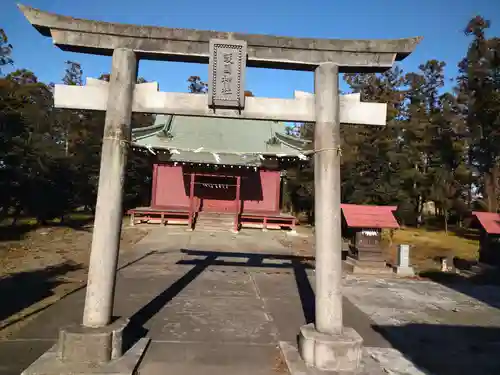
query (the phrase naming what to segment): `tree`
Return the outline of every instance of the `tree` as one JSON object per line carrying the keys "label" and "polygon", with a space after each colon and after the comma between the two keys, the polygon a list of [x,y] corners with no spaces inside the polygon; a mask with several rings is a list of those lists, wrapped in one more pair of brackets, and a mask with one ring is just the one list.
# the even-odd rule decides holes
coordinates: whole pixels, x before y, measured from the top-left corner
{"label": "tree", "polygon": [[25,136],[25,121],[20,110],[22,104],[14,94],[15,88],[15,83],[9,80],[0,78],[0,218],[6,216],[15,204],[16,199],[15,195],[16,191],[19,169],[22,164],[21,156],[22,152],[23,140]]}
{"label": "tree", "polygon": [[83,71],[80,63],[68,60],[64,63],[66,64],[65,73],[62,82],[66,85],[83,86]]}
{"label": "tree", "polygon": [[[53,215],[65,210],[68,202],[60,190],[65,184],[55,183],[56,179],[54,174],[55,168],[60,168],[64,163],[57,159],[57,137],[53,137],[53,101],[51,87],[40,82],[34,73],[24,69],[20,69],[8,75],[3,82],[4,94],[2,104],[5,114],[2,129],[6,139],[4,153],[1,158],[4,166],[2,173],[7,180],[3,185],[2,189],[8,198],[3,201],[3,211],[8,212],[14,209],[14,216],[18,215],[22,212],[33,215],[41,222],[45,222]],[[57,176],[63,175],[60,170]]]}
{"label": "tree", "polygon": [[[62,109],[64,110],[58,110],[59,117],[58,115],[60,129],[62,137],[61,142],[64,142],[64,155],[69,157],[71,138],[71,126],[76,126],[76,129],[80,128],[79,123],[81,123],[84,116],[82,110],[72,110]],[[76,86],[83,86],[83,71],[80,64],[69,60],[65,62],[66,66],[64,75],[62,81],[65,85]]]}
{"label": "tree", "polygon": [[400,115],[403,104],[403,97],[402,86],[404,82],[401,69],[395,68],[381,74],[345,74],[345,79],[354,93],[360,93],[362,101],[388,103],[387,122],[386,127],[358,126],[353,127],[347,126],[341,126],[342,146],[342,202],[364,204],[368,203],[377,204],[393,204],[404,199],[404,192],[401,188],[401,180],[400,175],[404,159],[401,155],[401,120]]}
{"label": "tree", "polygon": [[408,161],[404,173],[405,186],[413,202],[417,226],[423,222],[422,210],[425,203],[429,198],[431,185],[430,170],[432,165],[439,162],[436,158],[436,153],[438,149],[436,120],[439,115],[438,91],[444,84],[444,63],[436,60],[431,60],[419,66],[419,72],[409,73],[405,76],[405,82],[408,87],[406,94],[407,103],[404,115],[405,119],[402,133],[404,141],[403,146]]}
{"label": "tree", "polygon": [[[105,113],[94,111],[79,111],[79,120],[73,118],[72,123],[79,124],[70,132],[71,148],[70,156],[73,163],[77,167],[75,178],[77,187],[74,198],[78,205],[83,206],[94,212],[98,186],[100,165],[100,159],[105,119]],[[151,170],[150,160],[141,156],[129,151],[124,196],[124,203],[126,207],[136,204],[145,204],[148,199]],[[132,128],[152,125],[153,119],[151,114],[132,113]],[[109,82],[110,74],[104,72],[99,79]],[[137,83],[147,82],[143,77],[137,77]]]}
{"label": "tree", "polygon": [[[312,156],[308,164],[297,166],[288,169],[285,177],[287,187],[286,192],[288,196],[284,198],[290,202],[292,210],[297,213],[307,213],[307,218],[310,223],[313,223],[314,209],[314,162]],[[307,140],[313,140],[314,134],[314,123],[296,123],[292,126],[287,128],[287,134],[293,136]]]}
{"label": "tree", "polygon": [[[127,169],[127,174],[124,193],[124,207],[129,208],[136,207],[150,202],[150,197],[152,186],[152,170],[153,160],[152,155],[146,155],[139,153],[130,152],[128,156]],[[132,118],[132,128],[137,128],[150,126],[154,123],[154,118],[151,114],[133,113]],[[147,82],[145,78],[139,77],[137,79],[137,83],[143,83]]]}
{"label": "tree", "polygon": [[[398,215],[407,223],[424,223],[423,206],[429,199],[435,203],[437,217],[446,230],[453,221],[460,223],[473,206],[484,202],[487,210],[500,211],[500,39],[485,36],[491,23],[478,15],[468,23],[465,32],[471,40],[466,55],[460,63],[456,91],[443,93],[445,64],[438,60],[430,60],[420,65],[417,71],[405,74],[396,67],[382,74],[344,74],[352,92],[361,94],[362,101],[388,103],[387,127],[342,125],[341,130],[341,150],[342,201],[363,204],[399,205]],[[0,216],[27,214],[34,216],[42,223],[52,218],[61,217],[82,205],[94,211],[98,184],[101,148],[105,117],[105,113],[94,111],[53,109],[53,85],[40,82],[35,73],[21,67],[5,76],[0,70]],[[125,208],[146,203],[150,193],[152,159],[140,154],[129,153],[124,203]],[[312,159],[309,165],[287,169],[287,187],[295,212],[306,211],[312,219],[314,195]],[[62,81],[68,85],[83,85],[83,68],[78,62],[67,61]],[[5,32],[0,28],[0,69],[13,64],[12,47]],[[288,135],[313,140],[314,123],[299,123],[287,128]],[[187,78],[188,90],[193,93],[206,93],[208,88],[198,75]],[[132,127],[150,126],[154,120],[150,114],[133,113]],[[102,74],[100,79],[110,82],[110,74]],[[247,89],[244,96],[252,97],[253,93]],[[147,82],[144,78],[137,77],[137,83]]]}
{"label": "tree", "polygon": [[200,93],[204,94],[207,93],[208,88],[208,84],[202,81],[200,77],[198,76],[190,76],[187,81],[189,83],[188,88],[189,92],[194,93]]}
{"label": "tree", "polygon": [[108,82],[110,81],[110,78],[112,76],[108,73],[103,73],[103,75],[102,73],[98,79],[101,80]]}
{"label": "tree", "polygon": [[7,35],[4,30],[5,29],[0,28],[0,77],[2,74],[2,66],[8,65],[12,65],[13,61],[11,57],[12,50],[13,48],[12,44],[9,43]]}
{"label": "tree", "polygon": [[467,161],[467,135],[464,122],[455,96],[449,93],[445,93],[439,97],[440,112],[434,119],[437,130],[434,141],[435,157],[430,169],[431,185],[431,196],[444,219],[445,230],[447,231],[449,212],[452,208],[457,216],[460,225],[467,211],[467,203],[472,176]]}
{"label": "tree", "polygon": [[467,25],[464,31],[466,35],[473,37],[468,49],[466,57],[459,63],[460,74],[457,80],[458,84],[459,102],[462,106],[463,113],[465,117],[470,137],[469,142],[469,153],[470,163],[477,172],[478,181],[477,185],[481,194],[485,198],[488,211],[497,212],[499,208],[500,184],[500,38],[487,39],[485,32],[490,26],[490,21],[486,20],[480,16],[475,16]]}

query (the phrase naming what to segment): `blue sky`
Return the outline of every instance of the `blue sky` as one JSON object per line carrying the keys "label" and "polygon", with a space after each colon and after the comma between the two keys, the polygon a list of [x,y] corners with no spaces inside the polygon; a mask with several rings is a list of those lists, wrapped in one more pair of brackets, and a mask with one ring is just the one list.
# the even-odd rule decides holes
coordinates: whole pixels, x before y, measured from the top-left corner
{"label": "blue sky", "polygon": [[[404,71],[415,71],[419,64],[431,59],[444,60],[447,64],[447,78],[455,77],[457,62],[464,56],[469,40],[462,31],[469,19],[478,14],[493,21],[489,36],[500,36],[500,0],[424,0],[416,1],[394,0],[254,0],[250,1],[164,0],[85,0],[81,1],[59,0],[25,0],[24,4],[29,5],[48,11],[76,17],[107,21],[184,28],[192,28],[305,37],[356,39],[363,38],[402,38],[422,35],[424,39],[412,55],[400,64]],[[64,74],[64,62],[69,59],[82,63],[85,76],[95,77],[109,71],[111,58],[64,52],[53,46],[51,40],[40,35],[21,14],[13,0],[0,0],[0,27],[4,28],[14,46],[15,67],[31,69],[43,82],[59,82]],[[294,90],[313,91],[313,73],[283,71],[263,69],[248,69],[247,74],[247,88],[257,96],[291,98]],[[192,74],[207,79],[208,65],[142,61],[138,73],[148,80],[158,80],[162,91],[186,92],[187,88],[186,78]]]}

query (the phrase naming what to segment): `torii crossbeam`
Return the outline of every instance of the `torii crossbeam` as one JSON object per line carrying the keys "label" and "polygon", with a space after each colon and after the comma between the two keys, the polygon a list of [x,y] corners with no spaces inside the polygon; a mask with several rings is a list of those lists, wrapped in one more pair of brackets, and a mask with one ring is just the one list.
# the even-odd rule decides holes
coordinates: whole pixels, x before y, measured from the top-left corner
{"label": "torii crossbeam", "polygon": [[278,36],[160,27],[101,22],[76,18],[44,12],[28,6],[18,5],[31,24],[44,36],[51,36],[55,44],[63,50],[69,51],[111,56],[116,48],[126,48],[135,51],[139,59],[209,63],[209,43],[211,39],[245,40],[248,45],[247,66],[252,67],[274,68],[307,71],[314,71],[320,63],[331,62],[338,66],[340,72],[379,72],[390,68],[397,61],[403,60],[413,51],[422,38],[418,37],[382,40],[356,40],[297,38]]}
{"label": "torii crossbeam", "polygon": [[[158,82],[148,82],[135,85],[132,107],[133,112],[227,118],[240,118],[256,120],[268,120],[298,122],[315,122],[315,106],[314,95],[296,94],[295,99],[264,98],[254,97],[246,98],[245,110],[219,109],[215,111],[208,107],[206,95],[184,93],[158,92]],[[91,78],[87,78],[86,86],[80,86],[56,84],[54,92],[54,105],[58,108],[95,110],[106,111],[110,86],[108,82]],[[386,124],[387,103],[366,103],[360,101],[360,94],[340,95],[340,123],[349,124],[375,125],[382,126]]]}

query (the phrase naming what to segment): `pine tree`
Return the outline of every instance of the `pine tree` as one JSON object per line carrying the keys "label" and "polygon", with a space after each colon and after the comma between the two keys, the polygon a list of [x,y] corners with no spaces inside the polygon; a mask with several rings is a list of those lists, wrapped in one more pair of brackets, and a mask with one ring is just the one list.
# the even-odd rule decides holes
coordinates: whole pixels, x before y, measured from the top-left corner
{"label": "pine tree", "polygon": [[200,80],[202,79],[198,76],[190,76],[187,81],[189,83],[188,87],[188,91],[192,93],[199,93],[203,94],[207,93],[208,88],[208,84]]}
{"label": "pine tree", "polygon": [[13,47],[12,44],[9,43],[7,35],[4,29],[0,28],[0,76],[2,76],[2,66],[8,65],[12,65],[13,61],[11,56]]}
{"label": "pine tree", "polygon": [[345,74],[345,80],[350,86],[353,92],[361,93],[361,101],[387,103],[387,125],[383,127],[367,126],[342,126],[341,133],[343,141],[342,152],[342,200],[347,203],[370,204],[393,204],[401,200],[404,193],[401,189],[399,173],[401,166],[401,159],[399,136],[401,131],[400,122],[400,113],[403,101],[402,86],[403,82],[402,71],[397,67],[382,74]]}
{"label": "pine tree", "polygon": [[500,38],[487,39],[486,31],[490,26],[490,22],[478,15],[470,21],[465,29],[465,34],[473,37],[468,49],[466,57],[460,62],[459,67],[460,74],[458,80],[459,101],[463,106],[463,112],[465,116],[470,137],[469,144],[469,153],[470,163],[476,169],[478,190],[484,198],[487,211],[497,212],[499,208],[500,184]]}
{"label": "pine tree", "polygon": [[404,169],[403,178],[405,185],[413,204],[416,222],[419,226],[423,221],[423,206],[429,199],[431,187],[430,169],[436,161],[435,149],[436,143],[436,120],[439,113],[438,90],[444,85],[444,63],[432,60],[419,66],[419,72],[409,73],[404,77],[408,88],[406,95],[407,102],[404,115],[403,142],[403,149],[406,156],[407,164]]}

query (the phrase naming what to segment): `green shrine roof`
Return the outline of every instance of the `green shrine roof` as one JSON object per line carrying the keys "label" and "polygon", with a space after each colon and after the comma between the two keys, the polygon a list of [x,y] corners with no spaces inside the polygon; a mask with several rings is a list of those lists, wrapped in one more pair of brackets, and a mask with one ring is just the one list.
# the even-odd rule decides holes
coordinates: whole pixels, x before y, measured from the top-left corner
{"label": "green shrine roof", "polygon": [[274,157],[297,158],[303,159],[306,157],[300,152],[306,149],[310,142],[286,134],[286,125],[282,122],[184,116],[156,115],[154,125],[143,128],[132,129],[132,146],[141,148],[155,154],[166,154],[165,159],[170,161],[232,165],[238,165],[259,166],[264,158]]}

